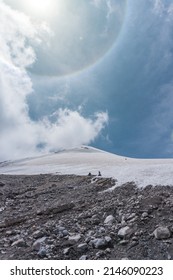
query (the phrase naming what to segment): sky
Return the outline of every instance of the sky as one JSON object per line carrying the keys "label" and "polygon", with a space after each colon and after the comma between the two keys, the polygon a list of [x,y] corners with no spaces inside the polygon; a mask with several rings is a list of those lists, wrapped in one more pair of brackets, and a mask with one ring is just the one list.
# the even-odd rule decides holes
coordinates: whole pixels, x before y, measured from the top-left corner
{"label": "sky", "polygon": [[28,1],[18,0],[0,0],[0,161],[21,158],[83,145],[90,145],[119,155],[140,158],[173,158],[173,112],[172,108],[173,100],[173,31],[173,4],[171,0],[50,0],[32,0]]}

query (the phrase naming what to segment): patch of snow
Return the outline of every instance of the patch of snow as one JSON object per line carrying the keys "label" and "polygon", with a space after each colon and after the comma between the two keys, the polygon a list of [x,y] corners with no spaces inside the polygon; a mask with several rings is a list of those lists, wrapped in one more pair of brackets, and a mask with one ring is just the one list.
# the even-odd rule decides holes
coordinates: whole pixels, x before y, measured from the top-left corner
{"label": "patch of snow", "polygon": [[149,185],[173,185],[173,159],[137,159],[124,157],[113,154],[94,148],[86,146],[83,147],[60,151],[60,152],[48,154],[43,156],[24,159],[12,162],[8,162],[4,165],[0,163],[0,174],[11,174],[22,175],[46,174],[50,173],[57,174],[64,174],[87,175],[90,171],[92,175],[98,175],[98,171],[100,171],[103,177],[114,177],[117,181],[115,186],[118,186],[128,182],[135,182],[140,188]]}

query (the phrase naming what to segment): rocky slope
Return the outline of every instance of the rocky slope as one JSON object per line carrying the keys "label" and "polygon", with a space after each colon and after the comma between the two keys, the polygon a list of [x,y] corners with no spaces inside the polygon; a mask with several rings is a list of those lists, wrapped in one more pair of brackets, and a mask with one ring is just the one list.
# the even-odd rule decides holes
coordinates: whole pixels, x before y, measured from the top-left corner
{"label": "rocky slope", "polygon": [[94,259],[173,259],[173,187],[167,186],[148,186],[144,189],[140,189],[133,183],[128,183],[116,188],[112,191],[106,191],[116,183],[113,179],[107,178],[88,176],[60,175],[45,175],[16,176],[14,175],[0,175],[0,259]]}

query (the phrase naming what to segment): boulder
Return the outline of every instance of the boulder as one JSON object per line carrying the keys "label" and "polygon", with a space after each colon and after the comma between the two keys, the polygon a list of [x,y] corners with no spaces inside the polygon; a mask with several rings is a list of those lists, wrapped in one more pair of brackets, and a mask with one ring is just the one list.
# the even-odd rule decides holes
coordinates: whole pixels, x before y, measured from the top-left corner
{"label": "boulder", "polygon": [[153,233],[156,239],[166,239],[171,237],[171,233],[169,229],[167,228],[169,227],[165,227],[161,226],[157,228],[156,228],[154,232]]}

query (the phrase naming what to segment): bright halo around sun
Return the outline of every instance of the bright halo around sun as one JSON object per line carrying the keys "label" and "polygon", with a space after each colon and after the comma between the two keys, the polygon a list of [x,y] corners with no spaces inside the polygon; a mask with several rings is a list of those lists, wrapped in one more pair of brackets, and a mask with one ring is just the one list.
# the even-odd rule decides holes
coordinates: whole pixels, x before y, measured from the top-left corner
{"label": "bright halo around sun", "polygon": [[22,1],[24,2],[23,4],[25,8],[31,15],[38,16],[51,16],[51,12],[52,13],[55,6],[55,0],[30,0],[26,1]]}
{"label": "bright halo around sun", "polygon": [[17,10],[27,15],[35,26],[45,26],[45,32],[41,33],[40,45],[32,41],[31,43],[36,56],[35,63],[28,70],[35,75],[58,76],[64,76],[81,71],[93,65],[106,55],[110,49],[114,46],[118,39],[122,29],[126,14],[127,0],[43,0],[2,0],[13,9]]}
{"label": "bright halo around sun", "polygon": [[57,7],[60,7],[62,0],[5,0],[3,1],[11,6],[11,7],[23,12],[27,14],[29,17],[35,19],[33,20],[42,19],[42,20],[45,19],[50,18]]}

